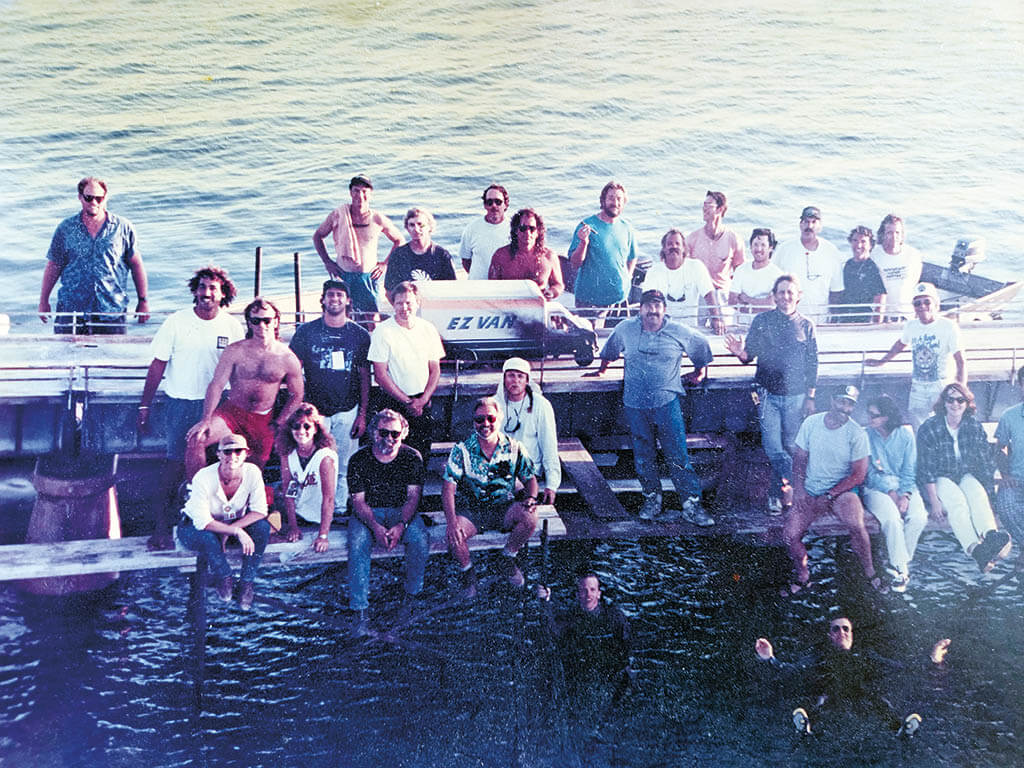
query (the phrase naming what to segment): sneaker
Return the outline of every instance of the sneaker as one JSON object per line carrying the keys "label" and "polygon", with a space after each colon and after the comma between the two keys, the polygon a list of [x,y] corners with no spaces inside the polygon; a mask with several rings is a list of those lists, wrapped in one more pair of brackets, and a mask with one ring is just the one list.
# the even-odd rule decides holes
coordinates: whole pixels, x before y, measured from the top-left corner
{"label": "sneaker", "polygon": [[781,498],[773,496],[768,498],[767,513],[771,516],[779,516],[783,514],[783,504]]}
{"label": "sneaker", "polygon": [[1012,544],[1010,537],[1006,532],[992,529],[986,532],[981,542],[976,545],[972,553],[982,573],[988,573],[994,566],[996,561],[1009,554]]}
{"label": "sneaker", "polygon": [[216,585],[216,593],[220,600],[224,602],[230,602],[232,598],[233,588],[233,578],[229,575],[220,580]]}
{"label": "sneaker", "polygon": [[906,592],[910,579],[909,572],[898,572],[893,577],[890,583],[890,588],[893,592],[900,593]]}
{"label": "sneaker", "polygon": [[254,587],[254,583],[251,581],[243,581],[241,584],[239,596],[239,605],[242,611],[247,611],[251,610],[255,596]]}
{"label": "sneaker", "polygon": [[910,739],[914,735],[921,725],[922,719],[920,715],[916,713],[912,713],[906,717],[896,735],[900,735]]}
{"label": "sneaker", "polygon": [[660,495],[645,496],[643,503],[639,512],[640,519],[646,521],[652,521],[662,510],[662,499]]}
{"label": "sneaker", "polygon": [[792,722],[797,732],[801,735],[809,735],[811,732],[810,720],[804,708],[798,707],[792,712]]}
{"label": "sneaker", "polygon": [[478,584],[478,580],[475,568],[471,566],[468,570],[462,571],[460,575],[462,595],[466,600],[473,599],[477,594]]}
{"label": "sneaker", "polygon": [[715,525],[715,521],[703,508],[700,502],[700,498],[696,496],[692,496],[684,502],[682,513],[683,518],[695,525],[702,527],[707,527]]}
{"label": "sneaker", "polygon": [[518,589],[523,587],[525,583],[525,579],[523,574],[516,562],[515,557],[503,554],[502,557],[506,561],[503,565],[504,573],[508,581],[511,586]]}

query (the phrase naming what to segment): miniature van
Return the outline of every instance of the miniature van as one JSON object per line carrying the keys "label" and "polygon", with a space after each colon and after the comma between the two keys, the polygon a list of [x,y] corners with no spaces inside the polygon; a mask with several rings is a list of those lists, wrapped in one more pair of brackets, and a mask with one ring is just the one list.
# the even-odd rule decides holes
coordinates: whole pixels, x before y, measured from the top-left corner
{"label": "miniature van", "polygon": [[[443,340],[448,357],[469,360],[504,358],[513,355],[531,358],[572,354],[579,366],[591,365],[597,352],[597,338],[591,322],[570,312],[559,302],[546,300],[535,282],[528,280],[457,280],[453,281],[424,281],[416,283],[421,302],[420,315],[435,325]],[[382,311],[388,312],[391,307],[381,306]]]}

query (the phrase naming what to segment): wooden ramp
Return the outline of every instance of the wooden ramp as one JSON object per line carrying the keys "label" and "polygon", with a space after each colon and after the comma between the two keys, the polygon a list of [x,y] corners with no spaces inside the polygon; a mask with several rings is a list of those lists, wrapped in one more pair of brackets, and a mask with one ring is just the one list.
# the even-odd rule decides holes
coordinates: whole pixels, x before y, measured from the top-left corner
{"label": "wooden ramp", "polygon": [[[119,539],[98,539],[0,546],[0,581],[127,571],[172,568],[187,572],[196,570],[196,554],[190,550],[148,551],[145,536]],[[294,543],[280,542],[270,544],[264,554],[262,567],[320,565],[348,560],[346,533],[337,527],[329,532],[329,549],[321,554],[312,550],[312,533],[307,533],[303,540]],[[566,527],[552,505],[539,505],[537,509],[540,520],[538,530],[530,540],[529,545],[538,545],[543,524],[547,521],[549,538],[554,539],[566,537]],[[432,512],[425,515],[433,524],[428,527],[431,555],[447,552],[443,512]],[[504,546],[508,534],[488,532],[470,539],[470,551],[498,549]],[[404,547],[399,545],[389,552],[374,547],[372,558],[398,557],[404,554]],[[229,548],[228,559],[236,569],[240,563],[240,554],[238,548]]]}

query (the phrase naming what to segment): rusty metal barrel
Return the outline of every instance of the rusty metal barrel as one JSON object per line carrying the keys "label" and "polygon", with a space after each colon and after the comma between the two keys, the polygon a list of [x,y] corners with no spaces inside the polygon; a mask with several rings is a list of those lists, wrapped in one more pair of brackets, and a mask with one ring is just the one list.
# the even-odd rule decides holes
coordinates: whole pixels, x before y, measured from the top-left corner
{"label": "rusty metal barrel", "polygon": [[[121,538],[120,523],[115,485],[117,462],[117,455],[93,454],[72,455],[66,454],[52,454],[38,458],[32,480],[37,496],[29,523],[26,542],[34,544],[104,538],[117,539]],[[108,586],[119,577],[117,572],[81,575],[45,577],[20,581],[19,587],[29,592],[42,595],[61,595],[101,589]]]}

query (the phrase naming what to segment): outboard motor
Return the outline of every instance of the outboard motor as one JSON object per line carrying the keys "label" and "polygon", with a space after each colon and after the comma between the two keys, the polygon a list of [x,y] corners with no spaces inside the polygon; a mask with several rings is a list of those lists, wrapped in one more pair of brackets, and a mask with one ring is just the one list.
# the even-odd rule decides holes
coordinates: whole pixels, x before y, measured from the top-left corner
{"label": "outboard motor", "polygon": [[953,272],[971,273],[976,264],[985,260],[985,238],[964,238],[957,241],[951,258],[950,265]]}

